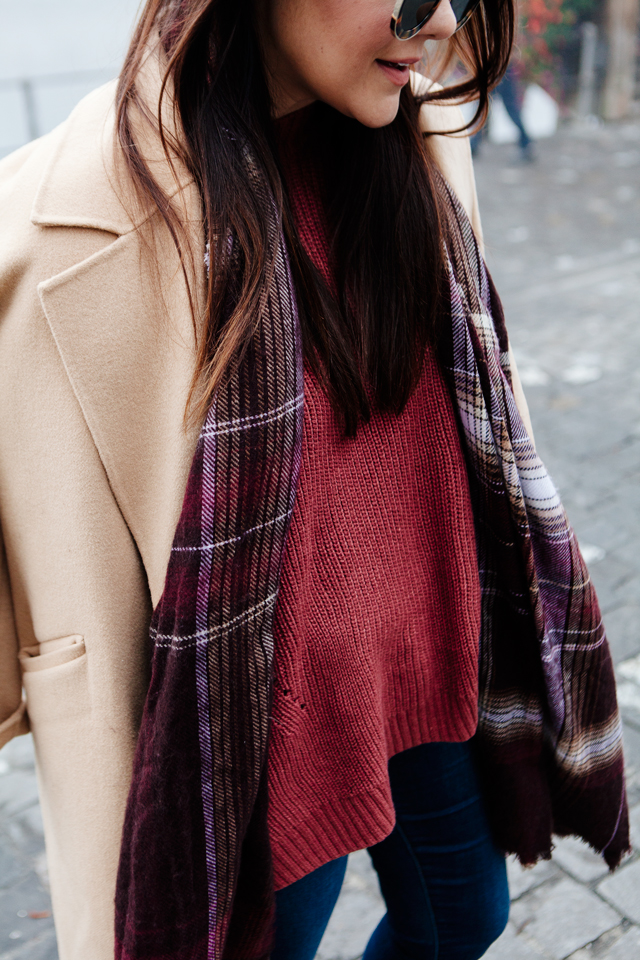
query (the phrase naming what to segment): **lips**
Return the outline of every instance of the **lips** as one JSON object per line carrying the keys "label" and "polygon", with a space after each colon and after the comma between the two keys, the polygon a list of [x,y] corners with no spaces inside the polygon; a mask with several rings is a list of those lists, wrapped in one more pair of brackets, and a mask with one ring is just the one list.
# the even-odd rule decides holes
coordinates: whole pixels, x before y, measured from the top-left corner
{"label": "lips", "polygon": [[410,64],[406,62],[397,62],[378,59],[377,62],[385,66],[401,71],[408,68]]}
{"label": "lips", "polygon": [[403,86],[408,82],[410,74],[410,66],[417,62],[417,58],[405,61],[396,61],[377,59],[376,62],[380,68],[391,82],[398,86]]}

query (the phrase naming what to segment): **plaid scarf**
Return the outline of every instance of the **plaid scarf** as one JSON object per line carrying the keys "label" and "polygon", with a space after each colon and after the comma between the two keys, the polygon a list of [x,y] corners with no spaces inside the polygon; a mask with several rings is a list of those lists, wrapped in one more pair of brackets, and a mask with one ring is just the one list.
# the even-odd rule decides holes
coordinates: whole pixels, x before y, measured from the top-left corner
{"label": "plaid scarf", "polygon": [[[142,720],[124,829],[116,894],[116,960],[259,960],[270,956],[274,903],[267,821],[267,755],[273,657],[273,619],[285,543],[294,503],[301,453],[303,393],[301,334],[285,244],[274,214],[271,230],[277,256],[258,329],[248,351],[212,404],[200,434],[170,560],[164,592],[151,622],[152,676]],[[466,215],[445,182],[437,180],[446,213],[452,336],[445,364],[456,403],[473,499],[483,600],[477,753],[497,843],[527,864],[550,855],[552,833],[574,833],[586,839],[613,867],[629,847],[619,718],[612,665],[594,589],[554,487],[524,427],[511,391],[507,338],[501,308]]]}

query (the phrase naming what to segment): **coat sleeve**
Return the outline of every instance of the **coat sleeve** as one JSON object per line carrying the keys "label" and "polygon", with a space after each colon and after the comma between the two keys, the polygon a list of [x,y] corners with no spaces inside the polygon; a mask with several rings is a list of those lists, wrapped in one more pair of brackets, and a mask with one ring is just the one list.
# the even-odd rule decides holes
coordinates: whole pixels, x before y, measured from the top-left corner
{"label": "coat sleeve", "polygon": [[25,703],[22,696],[21,674],[18,657],[18,643],[14,620],[5,549],[0,529],[0,748],[15,736],[28,733],[29,729]]}

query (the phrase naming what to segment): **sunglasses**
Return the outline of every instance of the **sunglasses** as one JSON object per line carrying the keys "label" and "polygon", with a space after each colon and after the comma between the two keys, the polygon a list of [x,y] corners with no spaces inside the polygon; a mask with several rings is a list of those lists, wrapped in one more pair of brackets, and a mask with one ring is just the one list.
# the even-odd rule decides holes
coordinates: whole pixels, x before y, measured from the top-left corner
{"label": "sunglasses", "polygon": [[[407,40],[416,35],[433,15],[441,0],[397,0],[391,20],[391,29],[398,40]],[[482,0],[451,0],[451,6],[456,17],[457,23],[456,30],[460,29],[468,20],[481,1]]]}

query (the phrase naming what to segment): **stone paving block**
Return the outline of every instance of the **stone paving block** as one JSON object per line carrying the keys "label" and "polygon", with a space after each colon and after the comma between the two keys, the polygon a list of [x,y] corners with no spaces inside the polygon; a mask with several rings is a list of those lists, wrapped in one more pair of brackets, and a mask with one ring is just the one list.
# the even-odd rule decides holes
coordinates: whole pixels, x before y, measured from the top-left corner
{"label": "stone paving block", "polygon": [[610,954],[624,934],[625,930],[624,925],[622,924],[608,931],[595,941],[572,954],[568,960],[609,960]]}
{"label": "stone paving block", "polygon": [[517,934],[514,924],[510,922],[502,935],[489,949],[484,955],[485,960],[540,960],[544,955],[538,947],[528,942],[525,936]]}
{"label": "stone paving block", "polygon": [[57,942],[54,931],[38,936],[24,943],[19,940],[14,942],[18,945],[6,952],[0,953],[0,960],[59,960]]}
{"label": "stone paving block", "polygon": [[370,936],[386,911],[385,905],[379,891],[376,875],[366,851],[360,851],[349,856],[348,869],[339,899],[317,953],[316,960],[354,960],[362,955]]}
{"label": "stone paving block", "polygon": [[634,803],[640,800],[640,768],[627,767],[627,792],[629,796],[629,802]]}
{"label": "stone paving block", "polygon": [[[623,668],[624,673],[626,668],[638,660],[638,656],[631,656],[636,653],[638,644],[637,633],[640,622],[640,605],[636,603],[626,603],[614,611],[607,612],[605,622],[608,636],[614,628],[629,640],[629,654],[616,661],[618,668]],[[625,679],[634,679],[631,675]],[[639,686],[640,681],[636,680]]]}
{"label": "stone paving block", "polygon": [[[55,938],[50,898],[36,874],[32,871],[25,879],[0,895],[0,960],[9,952],[27,948],[42,950],[44,960],[46,950],[51,954],[51,937]],[[35,920],[27,915],[31,912],[47,912],[49,916]],[[35,960],[39,953],[26,952],[30,960]]]}
{"label": "stone paving block", "polygon": [[34,864],[34,869],[44,889],[49,891],[50,885],[48,865],[46,852],[43,848],[35,859]]}
{"label": "stone paving block", "polygon": [[621,681],[617,683],[617,693],[618,703],[623,720],[631,724],[640,725],[640,689],[634,684],[627,681]]}
{"label": "stone paving block", "polygon": [[623,934],[616,944],[609,949],[606,954],[606,960],[639,960],[640,956],[640,929],[637,927],[632,927]]}
{"label": "stone paving block", "polygon": [[598,893],[615,906],[621,914],[634,922],[640,924],[640,860],[636,860],[621,868],[598,885]]}
{"label": "stone paving block", "polygon": [[384,908],[377,910],[373,907],[370,896],[362,891],[350,891],[336,906],[330,922],[317,953],[317,960],[353,960],[362,956],[371,935],[385,912]]}
{"label": "stone paving block", "polygon": [[550,879],[560,877],[559,869],[550,861],[541,861],[532,868],[525,868],[513,857],[508,857],[507,862],[507,868],[510,896],[513,902],[530,890]]}
{"label": "stone paving block", "polygon": [[9,841],[7,837],[0,834],[0,889],[4,889],[13,885],[28,872],[28,865],[26,860],[20,856],[13,844]]}
{"label": "stone paving block", "polygon": [[630,806],[634,806],[640,802],[640,732],[638,731],[628,723],[623,723],[624,750],[627,773],[627,788]]}
{"label": "stone paving block", "polygon": [[629,765],[640,769],[640,727],[628,722],[623,722],[623,741],[625,757],[625,762]]}
{"label": "stone paving block", "polygon": [[12,769],[35,769],[35,760],[33,740],[31,735],[23,735],[13,739],[0,750],[0,759],[4,760]]}
{"label": "stone paving block", "polygon": [[556,838],[553,854],[553,860],[564,870],[578,880],[584,883],[589,883],[608,874],[609,869],[602,857],[597,854],[584,842],[574,837]]}
{"label": "stone paving block", "polygon": [[548,884],[531,892],[512,906],[511,918],[517,930],[526,931],[527,937],[555,960],[562,960],[621,922],[621,917],[596,895],[573,880],[566,877],[557,883]]}
{"label": "stone paving block", "polygon": [[623,716],[628,722],[637,726],[640,724],[640,656],[635,656],[618,663],[616,671],[618,702]]}
{"label": "stone paving block", "polygon": [[30,820],[37,824],[41,819],[41,813],[39,805],[29,808],[6,821],[3,826],[7,836],[13,843],[30,862],[34,862],[42,854],[44,847],[44,839],[42,835],[34,832],[30,824]]}
{"label": "stone paving block", "polygon": [[640,852],[640,803],[632,807],[629,812],[631,842],[635,853]]}
{"label": "stone paving block", "polygon": [[39,804],[28,808],[18,815],[20,820],[34,837],[42,839],[44,836],[44,830],[41,809]]}
{"label": "stone paving block", "polygon": [[[633,489],[634,482],[637,482],[637,466],[632,472],[626,475],[621,473],[619,477],[620,483],[620,490],[624,495],[624,503],[632,499],[634,507],[638,505],[638,492]],[[638,572],[639,560],[636,541],[634,543],[634,538],[630,538],[616,550],[616,554]],[[637,453],[634,442],[628,449],[628,453],[632,456],[635,465]],[[637,591],[633,594],[637,597]]]}
{"label": "stone paving block", "polygon": [[38,802],[38,793],[35,773],[27,770],[17,770],[0,777],[0,809],[5,816],[11,816]]}
{"label": "stone paving block", "polygon": [[[606,506],[600,504],[598,512],[580,510],[577,506],[572,511],[572,519],[580,543],[590,543],[601,547],[608,553],[625,543],[629,537],[629,533],[620,522],[620,507],[616,502]],[[632,624],[631,617],[635,614],[635,623],[639,623],[640,609],[635,606],[627,609],[629,617],[628,624]],[[609,632],[609,613],[605,622]]]}
{"label": "stone paving block", "polygon": [[640,688],[640,655],[637,655],[618,664],[616,672],[622,677],[634,683]]}

